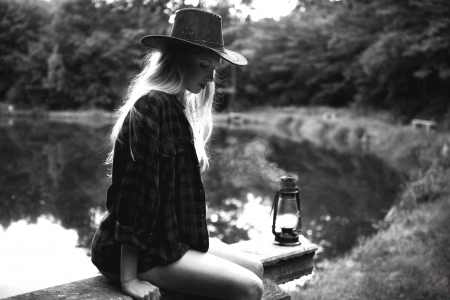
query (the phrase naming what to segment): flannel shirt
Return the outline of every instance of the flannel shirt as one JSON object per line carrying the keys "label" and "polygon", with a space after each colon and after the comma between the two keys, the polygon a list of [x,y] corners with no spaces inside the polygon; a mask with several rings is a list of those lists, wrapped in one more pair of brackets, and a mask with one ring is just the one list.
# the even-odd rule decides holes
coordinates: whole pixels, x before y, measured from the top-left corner
{"label": "flannel shirt", "polygon": [[138,265],[138,273],[146,271],[157,265],[169,264],[179,259],[190,249],[207,252],[209,244],[206,216],[205,194],[200,172],[200,167],[194,146],[192,129],[184,113],[184,108],[175,96],[159,92],[153,91],[137,101],[135,107],[140,115],[137,119],[136,126],[130,126],[129,118],[125,119],[119,139],[115,144],[112,171],[112,182],[107,192],[106,206],[108,211],[95,234],[92,245],[92,261],[100,270],[120,274],[121,244],[130,244],[139,248]]}

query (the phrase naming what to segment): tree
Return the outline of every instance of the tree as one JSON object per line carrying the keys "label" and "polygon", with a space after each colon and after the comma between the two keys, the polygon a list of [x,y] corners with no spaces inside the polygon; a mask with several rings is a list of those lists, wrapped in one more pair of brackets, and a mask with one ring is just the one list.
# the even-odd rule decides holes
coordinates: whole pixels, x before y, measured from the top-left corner
{"label": "tree", "polygon": [[41,80],[46,72],[46,58],[48,51],[45,45],[41,43],[41,36],[43,36],[45,31],[45,26],[48,22],[50,17],[50,5],[44,1],[34,0],[5,0],[0,2],[0,97],[11,103],[21,104],[36,105],[39,97],[43,92]]}
{"label": "tree", "polygon": [[[446,0],[421,1],[417,0],[351,0],[341,1],[315,0],[300,0],[292,13],[278,21],[267,18],[254,23],[248,18],[244,20],[234,12],[237,8],[228,0],[220,0],[215,7],[207,8],[220,14],[223,20],[225,45],[249,58],[249,67],[234,68],[224,64],[221,85],[229,89],[231,78],[237,83],[234,96],[241,107],[253,105],[320,105],[343,106],[353,104],[392,110],[407,120],[415,116],[443,118],[449,110],[450,50],[450,2]],[[145,48],[137,43],[141,37],[148,34],[170,34],[169,16],[177,9],[188,7],[184,1],[162,0],[53,0],[49,2],[38,0],[5,0],[0,3],[0,65],[0,96],[10,102],[34,106],[46,106],[51,109],[73,109],[95,107],[113,109],[121,102],[127,86],[126,79],[137,73]],[[204,7],[208,2],[201,0],[197,6]],[[244,4],[251,5],[252,0],[244,0]]]}
{"label": "tree", "polygon": [[242,71],[240,93],[244,99],[253,104],[269,103],[275,105],[321,105],[344,106],[352,103],[392,110],[407,120],[415,116],[442,118],[450,108],[445,96],[449,94],[450,52],[448,33],[450,29],[450,2],[443,0],[426,1],[408,0],[401,1],[389,0],[368,1],[364,0],[340,1],[300,1],[299,6],[293,13],[277,22],[268,19],[248,24],[237,24],[229,31],[234,33],[233,45],[237,47],[250,58],[251,66]]}
{"label": "tree", "polygon": [[49,73],[47,77],[46,85],[49,90],[49,108],[56,109],[98,107],[112,109],[120,103],[125,92],[127,84],[126,79],[136,73],[135,61],[140,62],[139,58],[144,49],[138,42],[141,37],[147,34],[162,34],[166,33],[169,16],[163,10],[164,4],[168,1],[144,1],[140,0],[128,1],[118,1],[64,0],[53,17],[52,29],[55,47],[49,61]]}
{"label": "tree", "polygon": [[358,102],[393,110],[408,120],[414,116],[432,117],[441,118],[450,107],[444,97],[450,92],[449,86],[450,74],[450,40],[447,35],[450,28],[450,2],[443,0],[437,0],[424,2],[415,0],[403,1],[384,0],[365,4],[361,11],[372,15],[383,27],[376,34],[376,38],[363,52],[359,58],[358,65],[352,77],[358,86],[356,98]]}

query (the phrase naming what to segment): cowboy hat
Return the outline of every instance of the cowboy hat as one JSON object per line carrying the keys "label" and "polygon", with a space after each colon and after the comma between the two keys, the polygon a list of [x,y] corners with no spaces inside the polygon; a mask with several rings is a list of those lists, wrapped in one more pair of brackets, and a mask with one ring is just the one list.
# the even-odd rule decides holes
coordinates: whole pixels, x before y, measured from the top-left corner
{"label": "cowboy hat", "polygon": [[210,12],[194,8],[187,8],[176,11],[174,23],[170,36],[160,35],[149,35],[144,37],[139,41],[145,46],[155,48],[160,48],[162,43],[166,42],[178,44],[184,44],[191,45],[211,50],[229,62],[236,65],[246,65],[247,61],[245,57],[238,53],[224,48],[222,32],[222,20],[220,15]]}

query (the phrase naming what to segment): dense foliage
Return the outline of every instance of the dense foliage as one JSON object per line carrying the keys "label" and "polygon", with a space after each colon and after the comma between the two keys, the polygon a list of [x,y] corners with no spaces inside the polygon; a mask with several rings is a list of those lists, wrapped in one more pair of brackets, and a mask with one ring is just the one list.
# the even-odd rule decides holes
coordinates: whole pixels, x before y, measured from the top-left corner
{"label": "dense foliage", "polygon": [[[224,93],[223,109],[227,106],[236,109],[259,105],[318,105],[372,107],[391,110],[407,120],[416,116],[439,119],[450,117],[448,96],[450,91],[450,2],[446,0],[352,0],[340,1],[318,0],[300,0],[294,12],[280,20],[266,19],[254,22],[249,18],[240,18],[233,6],[226,0],[220,0],[216,6],[208,8],[224,16],[224,36],[227,47],[237,50],[248,57],[250,64],[247,68],[236,68],[225,65],[223,69],[223,87],[232,87],[233,82],[238,82],[235,96]],[[3,0],[0,4],[0,97],[3,102],[53,109],[71,109],[95,107],[111,109],[119,104],[126,89],[127,81],[137,70],[146,49],[137,42],[145,34],[167,34],[170,30],[169,18],[175,10],[186,6],[182,0],[54,0],[47,2],[40,0]],[[241,1],[250,6],[252,1]]]}

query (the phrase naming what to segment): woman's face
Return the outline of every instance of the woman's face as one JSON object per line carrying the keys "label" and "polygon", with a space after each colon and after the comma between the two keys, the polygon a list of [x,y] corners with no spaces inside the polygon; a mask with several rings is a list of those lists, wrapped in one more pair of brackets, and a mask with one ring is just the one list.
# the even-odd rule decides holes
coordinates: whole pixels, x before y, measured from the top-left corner
{"label": "woman's face", "polygon": [[205,50],[198,54],[194,54],[193,59],[193,66],[188,83],[187,88],[188,91],[194,94],[198,94],[201,90],[206,88],[207,83],[212,82],[213,80],[214,71],[221,61],[220,56],[213,51]]}

